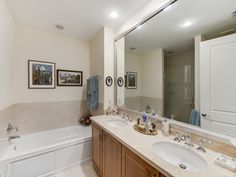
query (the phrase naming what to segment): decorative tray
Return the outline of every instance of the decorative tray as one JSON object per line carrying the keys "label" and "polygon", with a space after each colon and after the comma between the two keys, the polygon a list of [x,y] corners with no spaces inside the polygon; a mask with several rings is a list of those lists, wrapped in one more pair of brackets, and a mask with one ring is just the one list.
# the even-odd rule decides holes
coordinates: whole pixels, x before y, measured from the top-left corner
{"label": "decorative tray", "polygon": [[147,135],[154,136],[158,135],[158,133],[156,129],[155,129],[152,131],[146,131],[144,127],[139,125],[140,124],[136,124],[133,126],[134,130],[135,130],[140,133]]}

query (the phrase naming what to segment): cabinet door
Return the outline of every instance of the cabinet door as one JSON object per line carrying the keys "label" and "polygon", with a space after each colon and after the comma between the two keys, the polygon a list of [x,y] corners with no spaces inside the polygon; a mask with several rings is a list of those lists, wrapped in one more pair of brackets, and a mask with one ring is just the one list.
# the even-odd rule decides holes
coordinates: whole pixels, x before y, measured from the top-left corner
{"label": "cabinet door", "polygon": [[103,141],[103,177],[121,177],[121,154],[122,156],[121,149],[121,144],[111,136],[109,134],[105,133],[104,132]]}
{"label": "cabinet door", "polygon": [[124,147],[122,147],[122,177],[159,177],[160,173],[154,169],[145,162],[139,157],[135,154],[126,148]]}
{"label": "cabinet door", "polygon": [[95,169],[99,176],[102,176],[102,139],[103,133],[102,129],[94,124],[93,123],[92,130],[92,156],[93,162]]}
{"label": "cabinet door", "polygon": [[235,70],[236,62],[236,34],[231,35],[207,41],[201,42],[201,56],[200,60],[201,76],[200,82],[201,92],[201,97],[202,127],[216,131],[222,132],[226,134],[236,136],[236,100],[235,102],[236,94],[236,83],[234,78],[236,74],[236,68]]}

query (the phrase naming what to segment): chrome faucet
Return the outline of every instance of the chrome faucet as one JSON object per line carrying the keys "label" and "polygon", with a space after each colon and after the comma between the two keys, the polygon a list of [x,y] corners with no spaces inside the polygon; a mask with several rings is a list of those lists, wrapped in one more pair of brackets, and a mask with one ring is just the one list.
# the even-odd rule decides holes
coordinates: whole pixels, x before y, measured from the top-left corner
{"label": "chrome faucet", "polygon": [[6,129],[8,134],[11,134],[12,130],[14,130],[14,129],[18,132],[19,131],[18,127],[14,126],[10,123],[9,122],[7,129]]}
{"label": "chrome faucet", "polygon": [[185,144],[189,146],[194,146],[192,142],[192,140],[190,136],[188,135],[187,135],[185,140]]}
{"label": "chrome faucet", "polygon": [[178,131],[177,133],[177,130],[175,136],[174,141],[179,142],[181,141]]}
{"label": "chrome faucet", "polygon": [[9,136],[8,139],[9,141],[12,140],[20,138],[20,136],[18,135],[14,135],[16,136]]}
{"label": "chrome faucet", "polygon": [[129,119],[130,119],[128,115],[124,114],[121,114],[123,115],[119,115],[121,116],[123,120],[129,121]]}
{"label": "chrome faucet", "polygon": [[205,153],[206,151],[204,147],[203,146],[205,142],[205,140],[201,139],[199,142],[199,147],[196,149],[198,150]]}

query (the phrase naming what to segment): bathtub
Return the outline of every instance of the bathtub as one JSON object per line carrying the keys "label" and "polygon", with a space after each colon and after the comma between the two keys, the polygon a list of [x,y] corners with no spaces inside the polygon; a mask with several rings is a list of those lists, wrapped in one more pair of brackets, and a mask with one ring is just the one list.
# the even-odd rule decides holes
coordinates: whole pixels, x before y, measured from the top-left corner
{"label": "bathtub", "polygon": [[78,164],[91,159],[92,155],[92,133],[91,126],[87,127],[79,126],[73,126],[75,127],[70,127],[58,129],[28,135],[24,135],[19,139],[13,141],[16,141],[12,143],[0,157],[0,169],[1,177],[27,177],[48,176],[53,174],[64,170]]}

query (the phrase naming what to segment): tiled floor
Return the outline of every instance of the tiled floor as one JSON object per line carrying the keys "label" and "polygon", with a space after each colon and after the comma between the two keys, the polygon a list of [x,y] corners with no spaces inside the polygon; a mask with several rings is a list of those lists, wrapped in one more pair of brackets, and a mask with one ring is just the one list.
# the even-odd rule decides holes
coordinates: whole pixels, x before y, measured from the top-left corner
{"label": "tiled floor", "polygon": [[67,170],[57,174],[50,176],[51,177],[99,177],[96,174],[96,173],[93,168],[91,160],[71,168]]}

